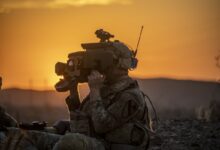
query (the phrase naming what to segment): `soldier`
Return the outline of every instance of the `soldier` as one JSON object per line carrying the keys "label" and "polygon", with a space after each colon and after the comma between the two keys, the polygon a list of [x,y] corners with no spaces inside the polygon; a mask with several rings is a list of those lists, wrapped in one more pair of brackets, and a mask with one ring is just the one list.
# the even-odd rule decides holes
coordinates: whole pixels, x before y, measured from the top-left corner
{"label": "soldier", "polygon": [[143,150],[147,149],[149,141],[149,133],[148,135],[149,123],[148,110],[144,96],[138,86],[137,82],[128,76],[128,71],[131,67],[132,61],[132,53],[126,45],[118,41],[112,43],[115,49],[108,49],[114,55],[115,61],[114,65],[101,73],[93,69],[88,77],[88,83],[90,90],[89,95],[81,102],[79,98],[79,94],[77,89],[78,85],[78,81],[76,80],[71,87],[70,94],[66,99],[70,114],[70,120],[69,124],[70,128],[70,132],[66,132],[67,125],[60,124],[55,127],[59,133],[66,134],[62,136],[46,133],[33,132],[33,131],[25,133],[22,139],[19,143],[21,148],[28,147],[33,149],[52,150],[119,150]]}
{"label": "soldier", "polygon": [[76,149],[82,150],[99,149],[101,150],[114,148],[112,149],[127,149],[137,147],[140,149],[146,149],[149,140],[148,134],[146,129],[149,128],[148,110],[146,104],[144,97],[138,86],[137,82],[128,76],[128,71],[131,59],[131,52],[125,45],[120,42],[116,42],[114,46],[118,49],[115,55],[119,62],[113,67],[108,69],[103,75],[94,69],[88,77],[88,83],[90,90],[89,95],[80,104],[79,95],[77,89],[77,81],[72,87],[70,91],[70,95],[66,100],[68,106],[70,111],[70,127],[72,133],[66,135],[56,144],[55,149],[73,150]]}

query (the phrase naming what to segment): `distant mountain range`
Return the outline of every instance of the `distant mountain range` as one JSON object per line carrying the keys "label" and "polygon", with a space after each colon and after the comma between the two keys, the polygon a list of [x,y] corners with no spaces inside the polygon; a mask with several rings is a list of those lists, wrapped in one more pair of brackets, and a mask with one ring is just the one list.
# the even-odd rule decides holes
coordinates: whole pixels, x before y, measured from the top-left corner
{"label": "distant mountain range", "polygon": [[195,117],[195,109],[201,106],[206,107],[209,105],[210,101],[215,100],[220,101],[220,83],[214,82],[199,81],[185,80],[178,80],[161,78],[157,79],[148,79],[138,80],[141,89],[150,97],[154,104],[159,114],[162,118],[171,117]]}
{"label": "distant mountain range", "polygon": [[178,80],[161,78],[159,79],[148,79],[138,80],[140,87],[145,93],[149,95],[154,103],[159,107],[165,107],[169,108],[172,107],[176,107],[180,108],[182,107],[189,108],[193,108],[198,106],[199,105],[204,105],[208,104],[210,100],[219,100],[220,102],[220,83],[214,82],[199,81],[185,80]]}
{"label": "distant mountain range", "polygon": [[[179,80],[160,78],[156,78],[154,79],[137,79],[140,87],[144,93],[146,93],[150,98],[158,112],[160,116],[164,117],[169,116],[182,116],[186,117],[190,114],[191,116],[196,107],[208,105],[210,101],[214,99],[220,101],[220,84],[215,82],[194,81],[188,80]],[[0,92],[0,104],[6,107],[10,107],[10,110],[13,110],[12,107],[18,110],[25,107],[34,106],[43,107],[48,106],[56,108],[59,108],[64,111],[67,112],[66,110],[65,99],[68,93],[59,93],[55,91],[42,91],[28,90],[12,88],[13,89],[5,89]],[[84,85],[80,87],[80,91],[83,97],[88,93],[88,88]]]}

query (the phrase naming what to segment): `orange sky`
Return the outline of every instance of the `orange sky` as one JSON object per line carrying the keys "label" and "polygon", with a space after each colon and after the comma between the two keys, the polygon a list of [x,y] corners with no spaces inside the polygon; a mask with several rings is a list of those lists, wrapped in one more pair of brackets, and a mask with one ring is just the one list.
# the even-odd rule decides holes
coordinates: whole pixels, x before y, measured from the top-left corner
{"label": "orange sky", "polygon": [[54,72],[54,64],[58,61],[66,61],[68,53],[82,49],[79,45],[84,42],[93,42],[98,41],[94,34],[96,29],[102,28],[112,33],[120,40],[135,48],[141,25],[145,26],[138,54],[139,62],[138,68],[130,74],[136,77],[168,77],[184,79],[211,80],[216,80],[220,75],[220,70],[216,68],[214,57],[220,52],[220,0],[214,0],[119,0],[41,0],[0,0],[0,76],[3,76],[4,82],[4,87],[13,87],[43,89],[48,88],[52,88],[55,83],[59,79]]}

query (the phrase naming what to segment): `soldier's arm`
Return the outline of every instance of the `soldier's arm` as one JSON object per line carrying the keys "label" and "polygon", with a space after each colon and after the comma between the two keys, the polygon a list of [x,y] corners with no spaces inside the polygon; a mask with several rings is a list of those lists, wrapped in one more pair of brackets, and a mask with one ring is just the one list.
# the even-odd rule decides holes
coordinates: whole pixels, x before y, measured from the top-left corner
{"label": "soldier's arm", "polygon": [[140,110],[138,109],[140,104],[138,104],[136,98],[133,94],[127,93],[123,93],[119,99],[107,109],[105,108],[101,99],[99,100],[93,101],[92,116],[92,121],[96,132],[99,133],[105,133],[122,125],[125,123],[135,115]]}
{"label": "soldier's arm", "polygon": [[80,104],[80,101],[78,89],[78,83],[74,84],[70,90],[70,94],[66,99],[66,103],[68,107],[69,111],[73,111],[79,108]]}

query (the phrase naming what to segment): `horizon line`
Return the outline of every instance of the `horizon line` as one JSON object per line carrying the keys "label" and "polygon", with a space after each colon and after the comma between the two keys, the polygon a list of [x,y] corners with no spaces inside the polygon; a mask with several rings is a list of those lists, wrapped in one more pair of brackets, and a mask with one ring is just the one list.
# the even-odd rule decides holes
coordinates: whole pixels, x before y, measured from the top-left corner
{"label": "horizon line", "polygon": [[[176,80],[179,81],[190,81],[201,82],[205,82],[220,83],[219,80],[220,82],[220,80],[203,79],[189,78],[171,77],[160,77],[162,76],[155,77],[151,76],[153,77],[148,76],[150,77],[132,77],[133,79],[138,80],[143,80],[158,79]],[[2,90],[13,89],[29,90],[38,91],[56,91],[54,87],[52,86],[47,86],[49,87],[45,89],[45,86],[43,90],[43,86],[42,88],[36,87],[32,88],[17,86],[16,85],[8,86],[4,87],[4,83],[2,89]],[[79,83],[80,86],[86,85],[88,83]],[[65,93],[64,91],[63,93]]]}

